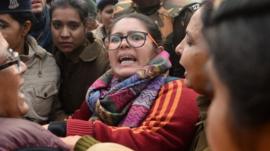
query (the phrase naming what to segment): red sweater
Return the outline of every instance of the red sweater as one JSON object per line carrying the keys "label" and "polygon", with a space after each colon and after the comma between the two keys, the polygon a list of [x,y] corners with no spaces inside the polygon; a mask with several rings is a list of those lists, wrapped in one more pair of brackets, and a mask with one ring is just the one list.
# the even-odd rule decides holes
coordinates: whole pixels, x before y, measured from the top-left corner
{"label": "red sweater", "polygon": [[90,135],[102,142],[115,142],[139,151],[182,151],[186,150],[191,141],[195,129],[195,125],[198,120],[198,108],[195,101],[196,93],[184,86],[183,81],[179,80],[175,80],[165,84],[161,89],[157,98],[144,122],[138,128],[120,127],[109,126],[98,120],[92,121],[88,121],[91,114],[87,105],[84,101],[80,109],[75,112],[72,118],[67,121],[67,135]]}

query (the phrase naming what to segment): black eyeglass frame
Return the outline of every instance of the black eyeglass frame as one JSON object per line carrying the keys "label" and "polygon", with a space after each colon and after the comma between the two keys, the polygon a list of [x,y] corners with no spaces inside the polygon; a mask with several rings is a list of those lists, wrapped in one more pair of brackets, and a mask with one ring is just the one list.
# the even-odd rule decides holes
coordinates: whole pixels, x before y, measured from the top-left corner
{"label": "black eyeglass frame", "polygon": [[19,56],[15,56],[14,54],[15,52],[10,48],[8,48],[8,52],[10,53],[12,57],[11,61],[9,61],[6,63],[0,65],[0,71],[5,69],[15,64],[17,64],[18,70],[20,67],[20,60]]}
{"label": "black eyeglass frame", "polygon": [[[146,38],[147,36],[153,41],[156,46],[158,46],[158,44],[157,43],[151,35],[151,34],[147,32],[137,31],[132,31],[132,32],[127,34],[127,35],[123,36],[119,35],[119,37],[121,40],[119,44],[116,48],[112,49],[108,49],[110,48],[108,47],[110,43],[110,39],[112,35],[116,35],[118,34],[113,34],[108,36],[106,39],[107,46],[108,50],[115,50],[119,48],[121,46],[123,39],[125,39],[130,47],[135,48],[139,48],[143,46],[144,46],[145,42],[146,42]],[[131,44],[130,43],[128,39],[128,36],[129,36],[134,33],[140,33],[144,35],[144,42],[140,45],[136,47],[135,47]]]}

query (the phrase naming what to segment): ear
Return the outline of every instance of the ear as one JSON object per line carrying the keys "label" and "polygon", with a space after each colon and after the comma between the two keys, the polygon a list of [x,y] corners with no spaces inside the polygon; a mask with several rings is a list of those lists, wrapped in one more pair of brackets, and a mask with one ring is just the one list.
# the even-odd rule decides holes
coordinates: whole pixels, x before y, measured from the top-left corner
{"label": "ear", "polygon": [[29,33],[32,26],[32,22],[29,20],[25,21],[25,22],[22,28],[22,33],[24,37]]}

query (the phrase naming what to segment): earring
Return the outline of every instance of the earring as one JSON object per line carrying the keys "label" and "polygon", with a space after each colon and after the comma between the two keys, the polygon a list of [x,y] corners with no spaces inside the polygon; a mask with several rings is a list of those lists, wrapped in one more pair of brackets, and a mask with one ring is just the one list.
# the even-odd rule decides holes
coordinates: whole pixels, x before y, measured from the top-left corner
{"label": "earring", "polygon": [[158,48],[159,52],[163,51],[164,49],[164,47],[163,46],[159,46]]}

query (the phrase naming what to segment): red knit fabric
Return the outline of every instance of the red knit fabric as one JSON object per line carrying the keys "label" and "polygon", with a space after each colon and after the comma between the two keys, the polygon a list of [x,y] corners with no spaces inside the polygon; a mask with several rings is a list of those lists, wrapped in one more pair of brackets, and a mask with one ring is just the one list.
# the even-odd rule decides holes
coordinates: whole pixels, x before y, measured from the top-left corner
{"label": "red knit fabric", "polygon": [[74,119],[68,119],[67,122],[67,136],[74,135],[89,135],[93,136],[94,132],[93,131],[93,122],[89,121],[86,121]]}
{"label": "red knit fabric", "polygon": [[[68,120],[67,134],[78,135],[83,135],[87,134],[92,136],[102,142],[114,142],[122,144],[135,150],[146,151],[182,151],[186,150],[193,136],[195,125],[198,120],[199,114],[195,99],[196,99],[196,93],[183,85],[183,81],[177,80],[168,83],[163,86],[160,91],[155,102],[152,106],[150,112],[142,124],[138,128],[120,127],[115,127],[107,125],[101,121],[97,120],[93,122],[86,121],[81,123],[72,121],[72,119]],[[85,116],[84,110],[78,110],[73,117],[80,118],[79,114]],[[88,113],[88,117],[92,116]]]}

